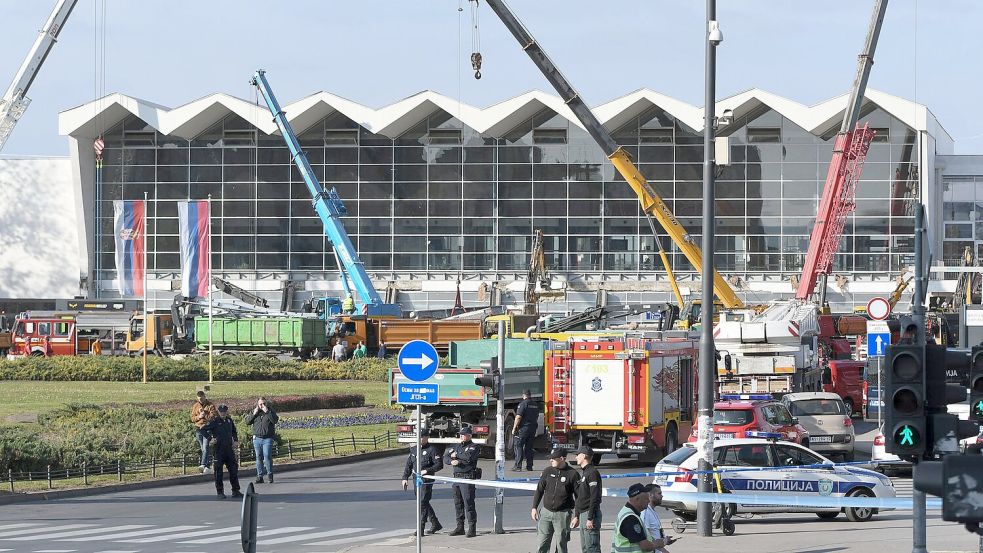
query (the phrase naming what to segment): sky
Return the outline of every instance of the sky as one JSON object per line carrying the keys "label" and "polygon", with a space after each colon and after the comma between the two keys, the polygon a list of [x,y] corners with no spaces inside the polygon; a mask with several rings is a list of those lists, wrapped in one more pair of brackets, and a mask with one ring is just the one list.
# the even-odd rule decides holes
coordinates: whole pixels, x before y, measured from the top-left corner
{"label": "sky", "polygon": [[[32,103],[3,150],[4,157],[68,155],[67,138],[58,135],[57,114],[96,98],[96,37],[105,34],[105,91],[122,93],[174,108],[217,91],[252,100],[255,94],[247,82],[255,69],[264,67],[282,105],[324,90],[377,109],[428,88],[478,107],[486,107],[534,89],[553,90],[484,2],[479,6],[477,39],[483,59],[482,78],[475,81],[469,62],[474,36],[468,0],[267,0],[80,0],[30,92]],[[705,3],[698,0],[511,0],[510,6],[592,107],[644,87],[699,106],[703,104]],[[849,91],[873,8],[873,0],[719,0],[717,17],[725,38],[718,50],[718,100],[756,86],[809,106]],[[889,6],[869,86],[927,105],[955,141],[956,154],[983,154],[983,73],[979,72],[983,38],[978,27],[983,17],[983,3],[978,0],[892,0]],[[0,81],[5,90],[50,11],[55,0],[0,0]]]}

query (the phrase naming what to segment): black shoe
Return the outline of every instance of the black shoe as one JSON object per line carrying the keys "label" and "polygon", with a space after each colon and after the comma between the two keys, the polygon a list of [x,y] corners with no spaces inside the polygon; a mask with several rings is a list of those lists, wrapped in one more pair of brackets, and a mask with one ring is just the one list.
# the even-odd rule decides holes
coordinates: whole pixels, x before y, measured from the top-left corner
{"label": "black shoe", "polygon": [[269,475],[268,476],[268,481],[271,485],[274,481],[274,479],[272,474],[271,474]]}
{"label": "black shoe", "polygon": [[263,476],[259,476],[255,479],[255,483],[258,484],[266,483]]}
{"label": "black shoe", "polygon": [[232,493],[232,497],[235,498],[241,498],[245,496],[239,491],[236,491]]}
{"label": "black shoe", "polygon": [[434,534],[443,529],[442,525],[440,524],[438,520],[434,519],[432,523],[431,529],[429,530],[429,534]]}
{"label": "black shoe", "polygon": [[476,529],[475,525],[469,525],[466,535],[467,539],[468,538],[476,537]]}
{"label": "black shoe", "polygon": [[227,498],[227,497],[223,492],[219,492],[217,495],[217,499],[219,500],[223,500]]}
{"label": "black shoe", "polygon": [[516,472],[520,472],[524,469],[521,468],[523,467],[516,466],[512,467],[512,470]]}
{"label": "black shoe", "polygon": [[464,535],[465,533],[464,526],[462,525],[458,525],[454,530],[449,533],[450,536],[455,536]]}
{"label": "black shoe", "polygon": [[526,471],[531,472],[535,471],[534,470],[532,466],[530,466],[526,468]]}

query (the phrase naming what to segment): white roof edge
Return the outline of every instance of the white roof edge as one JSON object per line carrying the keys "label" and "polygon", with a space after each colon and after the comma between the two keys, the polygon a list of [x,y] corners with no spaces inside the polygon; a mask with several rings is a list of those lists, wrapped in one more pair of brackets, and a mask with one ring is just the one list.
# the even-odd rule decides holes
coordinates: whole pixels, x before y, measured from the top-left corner
{"label": "white roof edge", "polygon": [[[429,89],[377,109],[324,91],[318,92],[283,106],[289,120],[307,122],[317,115],[340,112],[372,132],[400,134],[435,109],[444,111],[480,133],[493,129],[502,133],[511,128],[509,124],[517,116],[525,116],[537,104],[552,109],[578,126],[582,126],[560,97],[538,90],[533,90],[480,109]],[[59,113],[59,133],[72,136],[77,130],[90,125],[111,107],[118,106],[142,119],[165,134],[190,123],[204,112],[217,106],[239,115],[269,135],[277,131],[263,107],[224,93],[211,94],[173,109],[117,92],[98,100]],[[818,127],[844,110],[847,98],[845,94],[808,106],[764,90],[753,88],[717,101],[715,111],[762,105],[768,106],[809,132],[816,134],[822,130]],[[704,109],[649,89],[641,89],[597,106],[592,110],[603,124],[620,122],[619,116],[640,109],[647,104],[660,107],[681,122],[698,131],[703,127]],[[868,89],[865,98],[914,129],[927,132],[950,149],[953,139],[926,106],[874,89]]]}

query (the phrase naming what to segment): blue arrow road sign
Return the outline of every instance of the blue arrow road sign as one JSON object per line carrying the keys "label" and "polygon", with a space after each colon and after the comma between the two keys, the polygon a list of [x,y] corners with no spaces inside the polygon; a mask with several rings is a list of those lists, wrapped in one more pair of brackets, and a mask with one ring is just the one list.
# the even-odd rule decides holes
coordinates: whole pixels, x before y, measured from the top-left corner
{"label": "blue arrow road sign", "polygon": [[432,377],[436,372],[439,358],[433,345],[423,340],[413,340],[404,345],[399,352],[397,362],[401,373],[411,381],[422,382]]}
{"label": "blue arrow road sign", "polygon": [[867,353],[868,357],[881,357],[885,355],[886,348],[890,345],[890,332],[885,333],[872,333],[867,335]]}
{"label": "blue arrow road sign", "polygon": [[439,386],[435,384],[411,383],[399,383],[397,390],[397,403],[405,405],[435,405],[439,403]]}

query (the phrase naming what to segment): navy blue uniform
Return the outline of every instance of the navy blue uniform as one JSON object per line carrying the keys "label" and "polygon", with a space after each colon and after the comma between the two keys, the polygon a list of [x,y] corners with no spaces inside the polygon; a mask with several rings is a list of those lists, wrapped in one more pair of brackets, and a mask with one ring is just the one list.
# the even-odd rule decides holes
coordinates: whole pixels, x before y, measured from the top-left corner
{"label": "navy blue uniform", "polygon": [[[455,459],[460,462],[453,468],[453,477],[464,479],[477,479],[477,465],[480,449],[478,445],[469,440],[468,442],[456,444],[452,447],[447,449],[444,462],[449,465]],[[462,528],[466,520],[472,533],[476,524],[475,489],[474,485],[455,483],[453,486],[456,516],[458,528]]]}
{"label": "navy blue uniform", "polygon": [[240,494],[240,486],[238,478],[238,468],[235,449],[233,444],[237,442],[237,430],[232,419],[220,415],[213,418],[199,430],[211,439],[215,439],[214,474],[216,490],[220,495],[224,494],[223,471],[223,466],[228,469],[230,482],[233,494]]}
{"label": "navy blue uniform", "polygon": [[[443,461],[435,445],[427,445],[421,450],[420,470],[422,475],[432,475],[443,469]],[[440,525],[433,508],[431,504],[433,481],[424,478],[421,490],[421,528],[429,519],[433,527],[439,527]],[[407,481],[414,472],[416,460],[416,446],[411,448],[405,464],[402,479]]]}
{"label": "navy blue uniform", "polygon": [[519,425],[513,436],[513,443],[515,458],[515,464],[512,470],[520,470],[524,459],[527,471],[533,470],[534,444],[536,431],[538,427],[539,408],[537,402],[532,399],[525,399],[518,406],[516,415],[521,417]]}

